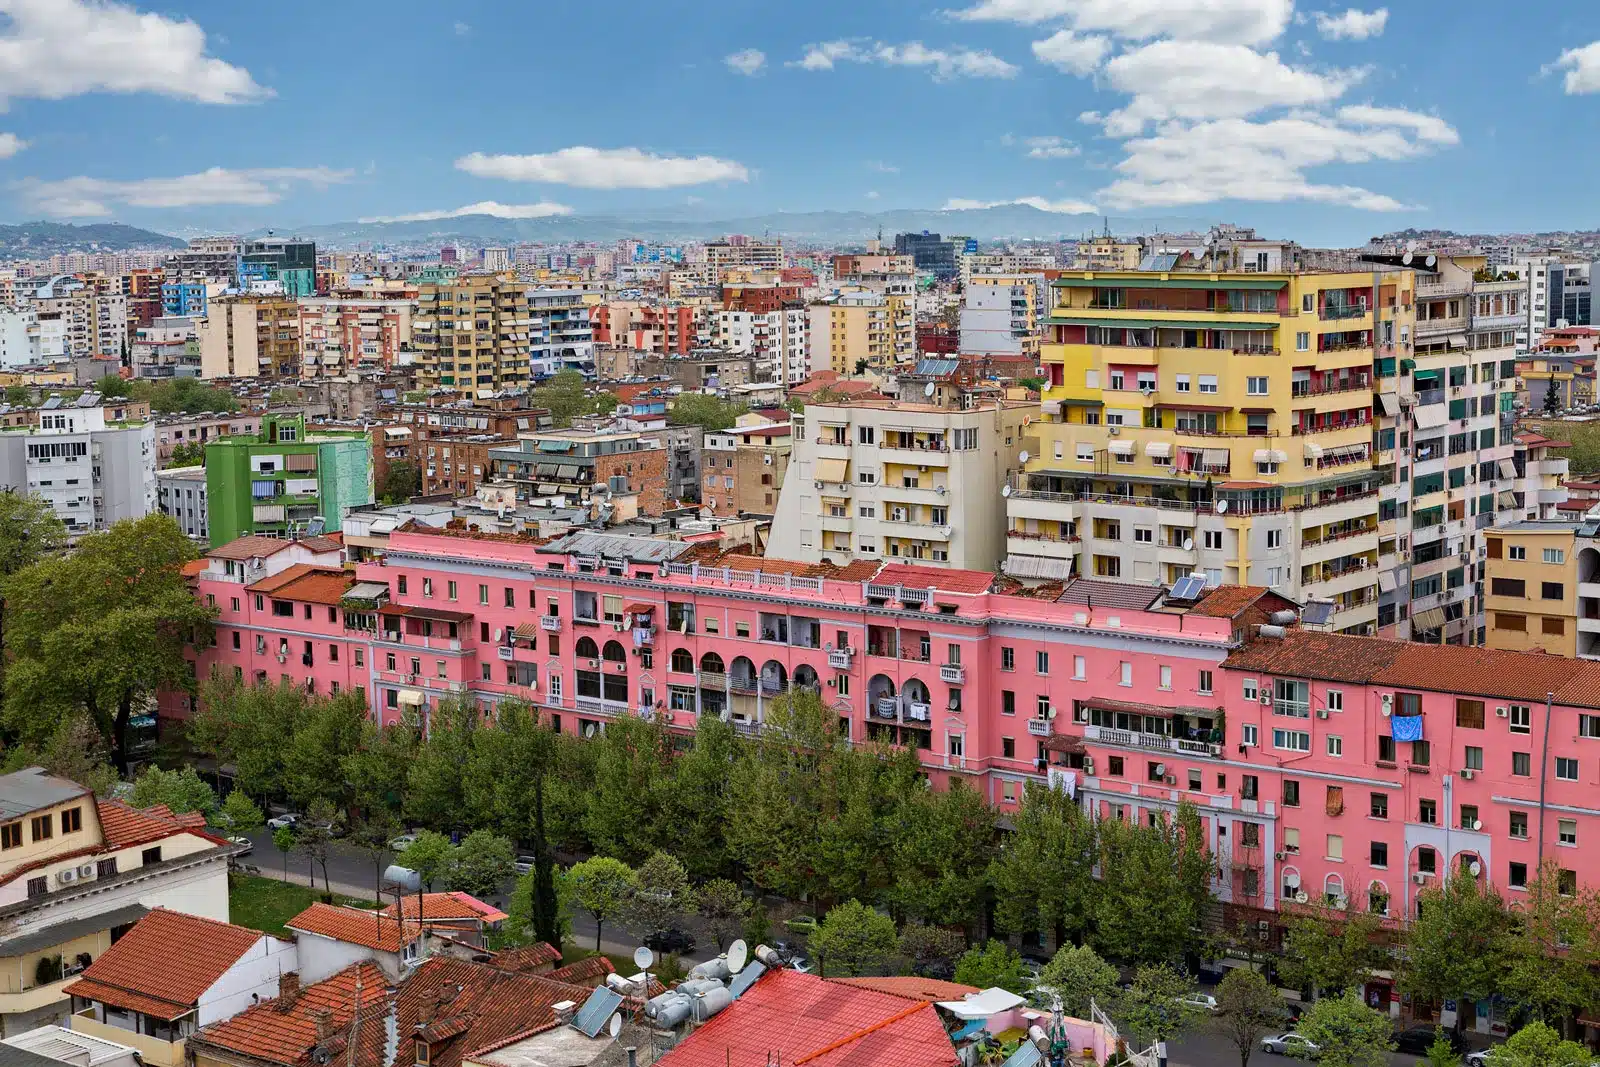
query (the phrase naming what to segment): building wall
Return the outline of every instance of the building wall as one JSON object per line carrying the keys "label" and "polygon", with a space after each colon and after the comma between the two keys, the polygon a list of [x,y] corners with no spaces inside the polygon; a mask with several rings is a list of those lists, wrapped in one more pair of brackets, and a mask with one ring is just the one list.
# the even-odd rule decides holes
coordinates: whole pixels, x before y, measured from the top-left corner
{"label": "building wall", "polygon": [[1491,648],[1517,651],[1539,650],[1570,657],[1577,655],[1578,637],[1579,543],[1575,537],[1575,523],[1550,523],[1551,529],[1540,531],[1523,524],[1489,532],[1486,538],[1485,582],[1486,644]]}
{"label": "building wall", "polygon": [[198,998],[197,1024],[203,1026],[230,1018],[261,1000],[270,999],[278,995],[279,975],[298,970],[297,949],[294,941],[264,935]]}

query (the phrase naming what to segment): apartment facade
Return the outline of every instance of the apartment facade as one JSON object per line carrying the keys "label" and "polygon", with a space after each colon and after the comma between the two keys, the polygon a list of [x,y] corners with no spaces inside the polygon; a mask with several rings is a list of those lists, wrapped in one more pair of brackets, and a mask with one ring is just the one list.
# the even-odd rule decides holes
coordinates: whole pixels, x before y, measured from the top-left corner
{"label": "apartment facade", "polygon": [[99,395],[87,392],[71,403],[52,396],[39,409],[36,425],[0,430],[0,481],[49,503],[72,537],[106,529],[119,520],[141,518],[157,509],[155,427],[147,418],[135,418],[124,408],[101,406]]}
{"label": "apartment facade", "polygon": [[709,275],[714,282],[720,282],[725,271],[735,269],[747,272],[776,273],[784,267],[783,243],[754,241],[746,237],[706,243],[702,250]]}
{"label": "apartment facade", "polygon": [[549,289],[533,289],[528,292],[529,314],[528,337],[530,348],[530,371],[536,377],[547,377],[564,370],[575,370],[590,378],[595,376],[594,332],[587,295],[581,290]]}
{"label": "apartment facade", "polygon": [[773,515],[777,509],[793,450],[793,431],[790,423],[770,424],[757,414],[742,415],[738,424],[725,431],[705,432],[700,465],[703,483],[699,493],[701,504],[719,514]]}
{"label": "apartment facade", "polygon": [[960,315],[960,353],[970,355],[990,355],[1037,356],[1040,341],[1039,312],[1045,286],[1044,274],[982,274],[973,276],[965,288]]}
{"label": "apartment facade", "polygon": [[159,379],[199,376],[203,370],[201,352],[195,318],[159,316],[135,330],[129,353],[129,364],[133,377],[143,379]]}
{"label": "apartment facade", "polygon": [[1019,471],[1008,496],[1007,572],[1027,580],[1083,576],[1168,584],[1189,573],[1203,573],[1211,584],[1262,585],[1297,601],[1317,600],[1326,623],[1338,631],[1373,632],[1378,622],[1379,473],[1373,458],[1372,377],[1376,360],[1392,355],[1411,329],[1411,271],[1290,271],[1291,245],[1261,253],[1271,270],[1211,271],[1068,272],[1053,279],[1041,361],[1047,378],[1040,419],[1028,429],[1031,447],[1014,454]]}
{"label": "apartment facade", "polygon": [[186,536],[198,542],[209,543],[209,530],[207,518],[206,471],[202,465],[161,469],[157,473],[157,505],[159,512],[172,518]]}
{"label": "apartment facade", "polygon": [[299,301],[301,364],[306,377],[352,375],[359,365],[377,365],[387,369],[401,363],[401,352],[411,349],[413,302],[406,299],[367,299],[341,297],[309,297]]}
{"label": "apartment facade", "polygon": [[668,464],[668,452],[660,434],[628,423],[603,419],[577,420],[572,428],[526,432],[514,444],[488,450],[495,480],[512,482],[519,503],[561,498],[572,504],[616,507],[625,498],[636,497],[638,512],[657,516],[674,506]]}
{"label": "apartment facade", "polygon": [[756,381],[792,384],[805,380],[809,372],[809,314],[802,305],[792,304],[765,311],[744,310],[736,307],[712,309],[708,314],[712,345],[732,353],[754,358]]}
{"label": "apartment facade", "polygon": [[257,435],[228,435],[211,442],[206,449],[207,528],[213,547],[250,535],[285,537],[297,534],[338,531],[345,511],[374,502],[374,479],[371,446],[367,432],[308,431],[302,416],[263,415]]}
{"label": "apartment facade", "polygon": [[235,295],[209,300],[204,318],[198,321],[197,332],[200,344],[200,373],[202,378],[299,378],[301,370],[300,310],[294,299],[270,295]]}
{"label": "apartment facade", "polygon": [[829,295],[809,308],[809,371],[830,370],[842,375],[854,374],[858,363],[880,372],[910,359],[915,355],[914,301],[911,297],[888,296],[867,290],[846,290]]}
{"label": "apartment facade", "polygon": [[947,405],[872,399],[811,405],[793,419],[793,449],[773,525],[769,551],[778,558],[803,561],[904,560],[957,569],[991,569],[1004,553],[1004,517],[996,507],[1009,459],[1019,446],[1033,406],[1023,402],[966,399],[964,395],[951,397]]}
{"label": "apartment facade", "polygon": [[530,332],[532,317],[526,287],[511,274],[473,274],[421,285],[412,324],[418,386],[425,389],[451,387],[475,396],[526,388],[530,377]]}

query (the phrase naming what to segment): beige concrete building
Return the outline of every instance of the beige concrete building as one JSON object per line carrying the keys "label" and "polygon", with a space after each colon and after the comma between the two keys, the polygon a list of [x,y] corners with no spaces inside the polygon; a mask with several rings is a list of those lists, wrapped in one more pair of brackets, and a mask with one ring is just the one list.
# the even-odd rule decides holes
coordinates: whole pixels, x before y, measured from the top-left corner
{"label": "beige concrete building", "polygon": [[1012,461],[1035,405],[975,398],[952,392],[944,402],[916,403],[878,399],[812,404],[793,419],[793,451],[772,529],[769,552],[778,558],[845,563],[852,559],[907,560],[952,568],[993,570],[1005,553],[1005,511],[998,503],[1007,465]]}
{"label": "beige concrete building", "polygon": [[202,378],[240,377],[299,378],[301,362],[300,311],[294,299],[268,295],[240,295],[208,301],[206,315],[198,325]]}
{"label": "beige concrete building", "polygon": [[416,351],[417,383],[420,388],[450,387],[478,395],[526,387],[529,381],[531,311],[525,284],[510,274],[473,274],[419,287],[417,312],[412,320],[412,340]]}
{"label": "beige concrete building", "polygon": [[874,369],[885,369],[912,358],[915,351],[913,298],[857,290],[837,293],[810,307],[809,340],[810,372],[831,370],[843,375],[853,374],[858,362]]}
{"label": "beige concrete building", "polygon": [[774,515],[794,449],[791,423],[769,423],[759,415],[749,414],[740,417],[737,425],[725,431],[706,433],[703,441],[701,503],[719,515],[743,514]]}

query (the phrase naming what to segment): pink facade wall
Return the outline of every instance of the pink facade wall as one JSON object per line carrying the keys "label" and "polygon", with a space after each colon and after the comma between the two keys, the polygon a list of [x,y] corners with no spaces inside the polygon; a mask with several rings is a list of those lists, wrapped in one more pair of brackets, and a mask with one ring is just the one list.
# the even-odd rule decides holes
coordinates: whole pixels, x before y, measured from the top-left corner
{"label": "pink facade wall", "polygon": [[[451,693],[466,693],[487,707],[510,695],[539,704],[569,732],[591,733],[615,716],[649,710],[687,733],[698,715],[726,708],[752,731],[781,685],[799,679],[816,685],[856,741],[878,736],[914,745],[936,782],[960,773],[1003,810],[1015,806],[1029,780],[1070,789],[1097,817],[1147,820],[1170,815],[1184,799],[1198,807],[1219,866],[1213,888],[1225,901],[1270,912],[1301,889],[1313,900],[1333,893],[1365,911],[1374,885],[1389,915],[1414,913],[1418,874],[1436,879],[1477,861],[1480,874],[1514,895],[1513,862],[1534,878],[1538,861],[1538,793],[1544,707],[1534,707],[1526,733],[1515,732],[1507,701],[1486,700],[1483,728],[1456,726],[1456,695],[1422,693],[1428,763],[1417,767],[1412,745],[1401,743],[1394,762],[1378,760],[1390,687],[1309,682],[1304,718],[1293,705],[1260,703],[1277,679],[1222,666],[1235,644],[1230,620],[1190,614],[1093,608],[1014,596],[937,590],[943,572],[906,570],[929,586],[901,591],[866,584],[638,563],[609,567],[516,543],[398,531],[381,560],[356,565],[355,580],[387,585],[390,604],[413,614],[385,615],[376,632],[346,626],[358,617],[324,604],[295,604],[289,615],[210,568],[196,585],[219,606],[218,641],[199,656],[198,673],[238,671],[241,677],[364,691],[375,715],[390,723],[411,703],[422,713]],[[1556,707],[1551,735],[1543,854],[1587,883],[1600,875],[1578,859],[1583,844],[1600,842],[1600,737],[1580,736],[1579,709]],[[1555,778],[1556,757],[1576,759],[1576,782]],[[1468,745],[1481,750],[1481,769],[1467,767]],[[927,601],[919,611],[903,610],[904,598]],[[692,633],[680,621],[692,609]]]}

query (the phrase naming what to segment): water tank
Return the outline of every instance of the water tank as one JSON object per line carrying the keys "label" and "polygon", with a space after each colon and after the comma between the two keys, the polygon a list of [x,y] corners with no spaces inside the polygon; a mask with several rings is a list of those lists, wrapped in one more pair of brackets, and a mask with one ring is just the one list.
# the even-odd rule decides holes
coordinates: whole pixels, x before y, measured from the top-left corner
{"label": "water tank", "polygon": [[386,886],[397,886],[409,893],[416,893],[420,887],[420,876],[416,871],[397,864],[388,866],[384,871],[383,882]]}
{"label": "water tank", "polygon": [[1258,630],[1258,636],[1263,639],[1274,640],[1283,640],[1286,635],[1286,630],[1283,626],[1273,625],[1261,625]]}
{"label": "water tank", "polygon": [[698,1022],[703,1022],[732,1003],[733,999],[731,992],[720,984],[715,987],[697,996],[692,1000],[693,1018]]}
{"label": "water tank", "polygon": [[723,988],[722,983],[714,980],[701,978],[682,981],[674,990],[692,997],[701,995],[712,990]]}
{"label": "water tank", "polygon": [[1042,1050],[1047,1050],[1051,1042],[1045,1030],[1036,1024],[1028,1027],[1028,1037],[1036,1046]]}
{"label": "water tank", "polygon": [[782,957],[777,951],[766,945],[758,945],[754,951],[755,958],[769,968],[781,968],[785,965]]}
{"label": "water tank", "polygon": [[697,965],[688,972],[688,979],[712,979],[718,981],[725,981],[732,975],[725,955]]}
{"label": "water tank", "polygon": [[673,990],[653,998],[645,1004],[645,1015],[657,1026],[670,1029],[679,1025],[690,1017],[692,1009],[691,998],[677,990]]}
{"label": "water tank", "polygon": [[1273,613],[1270,618],[1270,622],[1274,625],[1281,626],[1292,626],[1297,620],[1297,613],[1292,610],[1283,610]]}

